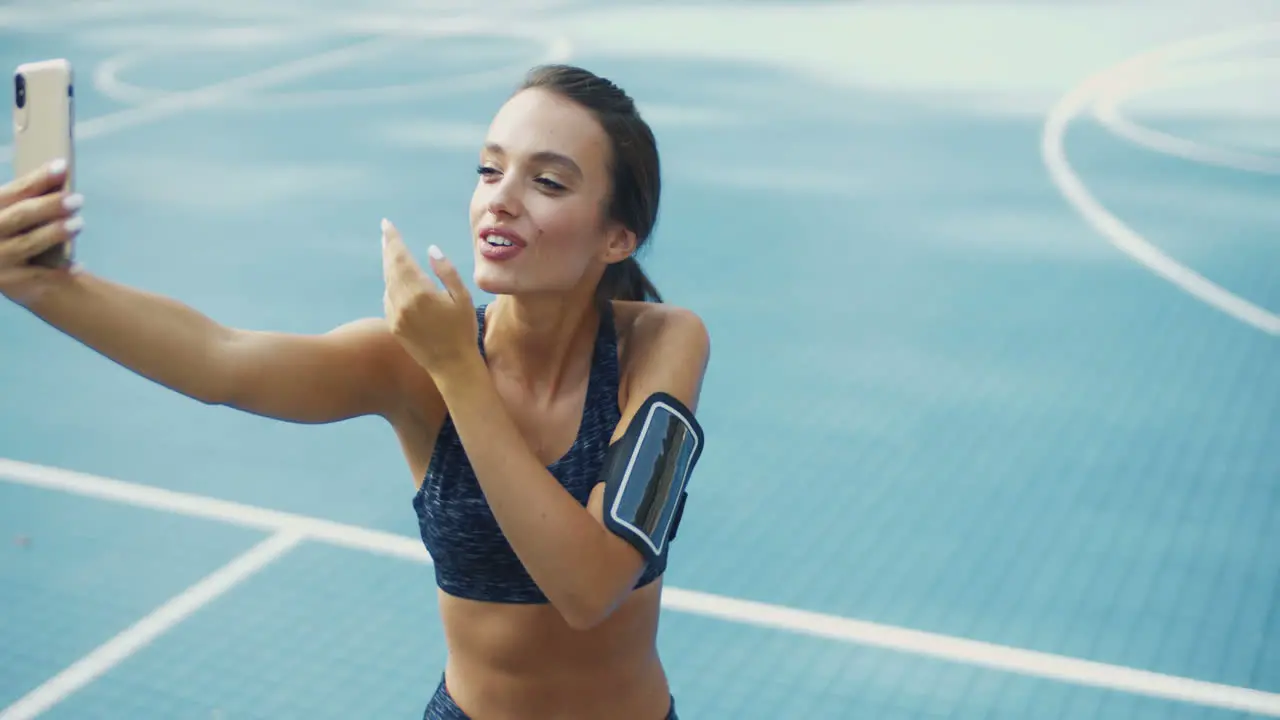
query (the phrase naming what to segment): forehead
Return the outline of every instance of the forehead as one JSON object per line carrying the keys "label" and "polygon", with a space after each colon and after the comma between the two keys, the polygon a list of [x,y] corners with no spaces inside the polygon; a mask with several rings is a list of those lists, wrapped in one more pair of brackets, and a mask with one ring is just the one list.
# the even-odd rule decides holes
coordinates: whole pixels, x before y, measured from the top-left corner
{"label": "forehead", "polygon": [[509,154],[520,155],[549,151],[566,155],[590,165],[591,157],[600,155],[608,150],[607,138],[603,130],[589,111],[577,104],[552,92],[540,89],[530,89],[519,92],[505,103],[495,116],[489,128],[486,143],[500,145]]}

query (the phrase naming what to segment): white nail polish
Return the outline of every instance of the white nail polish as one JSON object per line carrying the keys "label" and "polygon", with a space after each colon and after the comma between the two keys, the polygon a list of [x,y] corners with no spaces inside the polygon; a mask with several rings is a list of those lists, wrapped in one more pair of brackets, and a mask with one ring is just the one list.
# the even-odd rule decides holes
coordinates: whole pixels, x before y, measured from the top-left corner
{"label": "white nail polish", "polygon": [[390,222],[385,218],[381,220],[380,226],[383,232],[387,232],[390,228]]}
{"label": "white nail polish", "polygon": [[47,168],[50,175],[59,175],[67,169],[67,163],[65,159],[58,158],[52,161]]}
{"label": "white nail polish", "polygon": [[63,201],[63,207],[68,211],[75,211],[82,207],[84,200],[83,195],[77,193],[66,197]]}
{"label": "white nail polish", "polygon": [[75,233],[80,231],[84,225],[83,217],[77,216],[72,218],[71,218],[64,222],[64,229],[69,233]]}
{"label": "white nail polish", "polygon": [[436,260],[441,260],[445,257],[443,253],[437,245],[431,245],[428,250],[428,253],[430,257]]}

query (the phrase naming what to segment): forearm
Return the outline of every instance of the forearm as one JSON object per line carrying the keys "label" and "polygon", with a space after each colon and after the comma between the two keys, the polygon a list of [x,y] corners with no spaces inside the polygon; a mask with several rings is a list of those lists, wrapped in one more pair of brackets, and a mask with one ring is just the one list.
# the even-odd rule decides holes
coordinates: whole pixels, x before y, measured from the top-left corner
{"label": "forearm", "polygon": [[[603,607],[624,582],[633,582],[640,569],[639,556],[614,537],[567,492],[535,456],[510,417],[479,355],[459,368],[435,379],[486,499],[502,531],[535,582],[571,623],[588,625],[611,608]],[[635,573],[627,574],[628,563],[634,563]]]}
{"label": "forearm", "polygon": [[133,372],[169,388],[205,402],[218,402],[225,390],[217,366],[216,350],[220,341],[228,338],[230,331],[204,315],[175,300],[118,284],[84,273],[78,273],[58,282],[27,308],[35,315],[74,339]]}

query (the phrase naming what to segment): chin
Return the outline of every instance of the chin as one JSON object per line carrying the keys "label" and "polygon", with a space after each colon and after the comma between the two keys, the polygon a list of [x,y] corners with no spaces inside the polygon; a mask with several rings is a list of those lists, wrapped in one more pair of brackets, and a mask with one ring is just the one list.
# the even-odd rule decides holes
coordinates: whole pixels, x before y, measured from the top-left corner
{"label": "chin", "polygon": [[516,291],[517,285],[510,272],[505,272],[482,261],[477,264],[473,277],[475,284],[481,291],[495,295],[510,295]]}

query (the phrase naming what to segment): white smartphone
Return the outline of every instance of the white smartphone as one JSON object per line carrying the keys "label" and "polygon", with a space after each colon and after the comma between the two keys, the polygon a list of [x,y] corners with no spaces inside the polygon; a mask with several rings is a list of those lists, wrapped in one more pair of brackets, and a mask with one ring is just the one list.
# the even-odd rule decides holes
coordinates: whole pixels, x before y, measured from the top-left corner
{"label": "white smartphone", "polygon": [[[63,58],[23,64],[17,67],[14,75],[13,120],[14,135],[13,158],[15,177],[20,177],[38,169],[59,158],[68,162],[64,191],[74,190],[74,78],[71,63]],[[75,251],[69,241],[31,258],[30,264],[57,267],[70,262]]]}

